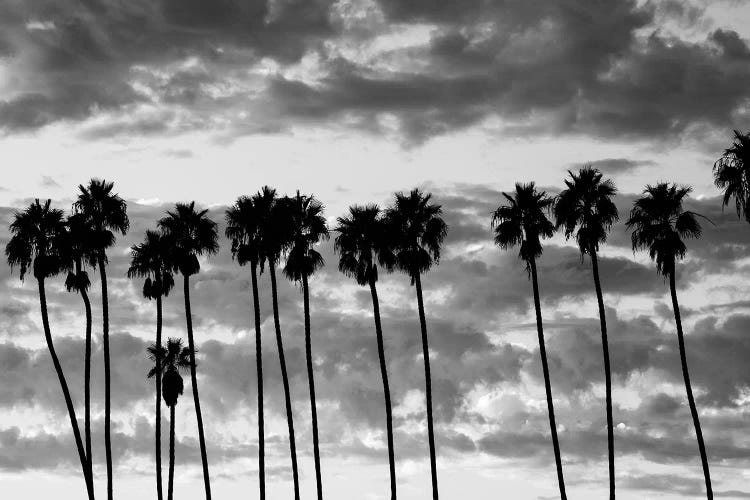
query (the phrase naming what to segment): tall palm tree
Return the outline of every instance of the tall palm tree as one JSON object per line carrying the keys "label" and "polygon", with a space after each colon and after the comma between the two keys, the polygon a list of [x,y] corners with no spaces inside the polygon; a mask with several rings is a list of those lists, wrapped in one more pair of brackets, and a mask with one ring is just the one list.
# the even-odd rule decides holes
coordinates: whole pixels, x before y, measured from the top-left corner
{"label": "tall palm tree", "polygon": [[541,239],[551,237],[554,233],[554,226],[545,214],[553,204],[553,199],[546,192],[537,190],[535,184],[533,182],[526,184],[516,184],[514,193],[502,193],[506,203],[500,206],[493,212],[492,221],[495,243],[505,250],[515,246],[520,246],[519,256],[526,264],[526,269],[532,281],[537,328],[546,394],[549,420],[557,471],[558,484],[562,500],[566,500],[566,496],[560,451],[558,439],[544,337],[539,294],[536,260],[543,254]]}
{"label": "tall palm tree", "polygon": [[259,221],[259,262],[268,262],[271,285],[273,314],[276,340],[279,357],[285,400],[292,468],[294,494],[295,500],[299,500],[299,482],[293,416],[290,389],[279,319],[276,267],[284,251],[288,248],[290,239],[289,228],[291,224],[287,204],[277,197],[275,189],[265,186],[252,197],[253,203],[258,212]]}
{"label": "tall palm tree", "polygon": [[[196,211],[194,201],[188,204],[182,203],[176,203],[174,211],[168,211],[166,216],[159,221],[159,226],[171,240],[174,269],[182,273],[188,341],[188,347],[191,353],[196,353],[193,333],[190,300],[190,276],[198,273],[200,269],[199,256],[216,254],[219,250],[217,224],[207,217],[208,210]],[[196,414],[203,473],[206,500],[211,500],[210,481],[203,423],[198,390],[195,359],[192,355],[190,366],[191,383]]]}
{"label": "tall palm tree", "polygon": [[50,207],[50,199],[43,204],[37,199],[23,211],[15,213],[13,221],[10,225],[11,238],[6,246],[5,253],[11,269],[18,267],[21,281],[30,270],[37,281],[43,327],[47,346],[63,393],[86,486],[88,499],[94,500],[93,480],[90,466],[81,436],[68,385],[54,346],[49,323],[46,298],[45,280],[62,272],[68,265],[67,258],[59,252],[65,230],[62,211]]}
{"label": "tall palm tree", "polygon": [[349,208],[349,216],[337,218],[338,225],[335,230],[338,234],[335,240],[335,249],[340,255],[338,267],[341,272],[355,279],[360,286],[369,286],[372,298],[376,337],[385,402],[386,424],[390,478],[391,500],[397,499],[393,434],[392,409],[379,306],[376,284],[378,277],[378,263],[387,270],[394,268],[393,255],[380,209],[377,205],[354,205]]}
{"label": "tall palm tree", "polygon": [[438,485],[433,418],[431,378],[428,339],[422,292],[421,275],[439,262],[441,246],[447,234],[447,226],[443,219],[441,206],[431,203],[431,194],[422,192],[418,189],[414,189],[408,194],[399,192],[395,194],[395,204],[386,210],[388,230],[393,237],[394,261],[395,267],[407,274],[416,289],[418,310],[420,323],[424,363],[426,392],[426,405],[433,499],[438,500]]}
{"label": "tall palm tree", "polygon": [[[171,253],[173,245],[167,236],[159,232],[150,230],[146,232],[144,242],[131,247],[131,263],[127,273],[128,278],[145,278],[142,293],[145,298],[156,301],[156,339],[154,347],[157,351],[162,348],[162,297],[167,297],[174,285],[173,269],[174,265],[171,261]],[[161,387],[162,381],[161,358],[155,355],[154,359],[155,365],[154,375],[156,392],[155,407],[155,455],[157,500],[162,500],[161,433]]]}
{"label": "tall palm tree", "polygon": [[73,210],[84,217],[92,232],[91,246],[95,252],[100,274],[101,285],[103,325],[102,332],[102,342],[104,361],[105,395],[105,414],[104,418],[106,467],[107,471],[107,500],[113,500],[113,483],[111,437],[111,388],[110,365],[109,325],[108,299],[106,269],[107,258],[105,250],[115,244],[115,233],[125,234],[129,228],[129,220],[127,214],[127,204],[119,195],[113,192],[113,183],[97,179],[91,179],[88,186],[79,185],[79,194]]}
{"label": "tall palm tree", "polygon": [[603,181],[601,172],[591,167],[584,167],[576,173],[569,172],[570,179],[565,181],[566,188],[559,194],[554,206],[554,211],[557,228],[564,228],[566,238],[575,237],[582,257],[589,254],[591,260],[595,290],[597,298],[602,339],[605,379],[609,474],[610,500],[615,500],[615,473],[611,375],[605,311],[599,273],[597,253],[600,245],[605,242],[612,224],[618,220],[617,208],[612,200],[617,191],[613,182],[608,179]]}
{"label": "tall palm tree", "polygon": [[314,458],[317,492],[318,500],[323,499],[320,461],[318,427],[312,355],[309,295],[309,278],[319,269],[323,267],[324,261],[320,253],[315,250],[314,246],[321,241],[329,239],[329,233],[323,211],[323,205],[312,196],[301,195],[298,190],[295,196],[287,199],[288,209],[290,220],[290,245],[286,263],[283,272],[287,278],[302,285],[304,314],[306,357],[311,407]]}
{"label": "tall palm tree", "polygon": [[663,182],[653,186],[647,185],[641,198],[635,201],[626,225],[632,232],[632,245],[634,250],[647,249],[652,260],[656,262],[657,272],[669,280],[670,291],[677,332],[681,366],[689,405],[695,429],[703,470],[708,500],[713,498],[709,466],[698,413],[692,391],[686,355],[679,305],[676,292],[676,262],[686,256],[687,248],[683,240],[687,238],[700,238],[701,228],[697,219],[701,215],[683,209],[683,201],[691,192],[692,188]]}
{"label": "tall palm tree", "polygon": [[715,186],[724,190],[723,206],[727,206],[732,198],[734,198],[738,217],[743,216],[747,222],[750,222],[750,179],[750,132],[743,134],[739,130],[734,130],[734,140],[732,145],[724,151],[723,155],[715,162],[713,170]]}
{"label": "tall palm tree", "polygon": [[179,396],[183,394],[184,384],[180,371],[189,370],[194,364],[194,357],[191,350],[187,347],[183,347],[181,339],[169,338],[166,347],[157,344],[153,344],[147,348],[148,357],[154,364],[148,374],[148,378],[161,377],[162,383],[162,388],[161,392],[165,403],[170,409],[169,452],[168,481],[168,500],[173,500],[175,449],[175,409]]}
{"label": "tall palm tree", "polygon": [[251,197],[241,196],[226,212],[226,237],[231,240],[231,249],[233,258],[242,266],[250,262],[252,294],[254,313],[256,354],[257,390],[258,434],[259,485],[261,500],[265,500],[265,460],[264,415],[263,378],[261,322],[257,276],[259,267],[263,268],[264,256],[261,250],[261,219],[262,215]]}

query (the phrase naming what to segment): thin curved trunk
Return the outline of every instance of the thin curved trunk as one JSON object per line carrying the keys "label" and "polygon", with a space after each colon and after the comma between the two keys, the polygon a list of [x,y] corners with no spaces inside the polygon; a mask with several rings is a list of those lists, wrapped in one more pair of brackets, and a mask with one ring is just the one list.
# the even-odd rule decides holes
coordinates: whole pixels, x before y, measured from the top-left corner
{"label": "thin curved trunk", "polygon": [[[93,478],[93,463],[91,447],[91,414],[90,395],[91,361],[92,335],[92,314],[90,301],[86,290],[82,287],[79,291],[84,303],[86,321],[85,344],[84,388],[84,435],[86,455],[89,466],[90,473]],[[77,276],[81,276],[82,268],[80,261],[76,262],[76,270]]]}
{"label": "thin curved trunk", "polygon": [[534,301],[540,353],[543,371],[551,434],[557,471],[557,475],[561,500],[567,500],[564,481],[560,450],[557,433],[551,387],[544,337],[539,294],[537,273],[535,261],[533,259],[529,261],[532,276],[533,294]]}
{"label": "thin curved trunk", "polygon": [[676,291],[676,284],[675,273],[673,270],[669,275],[669,282],[672,302],[676,325],[682,371],[689,405],[696,433],[705,481],[707,500],[713,500],[713,495],[708,460],[697,409],[692,391],[687,361],[680,311]]}
{"label": "thin curved trunk", "polygon": [[[155,412],[155,457],[157,500],[163,500],[162,481],[161,448],[161,383],[162,379],[161,360],[158,355],[156,358],[156,372],[155,379],[156,389]],[[162,322],[162,299],[161,295],[157,295],[156,300],[157,311],[156,340],[157,352],[161,352]]]}
{"label": "thin curved trunk", "polygon": [[309,288],[307,276],[303,275],[302,279],[303,287],[304,320],[305,334],[306,358],[311,406],[313,441],[314,458],[317,492],[317,500],[323,500],[319,447],[318,425],[315,392],[313,363],[312,360],[311,336],[309,297]]}
{"label": "thin curved trunk", "polygon": [[259,488],[260,500],[265,500],[265,455],[264,432],[264,407],[263,384],[262,345],[260,308],[259,302],[257,278],[257,263],[253,262],[251,265],[252,288],[254,311],[256,354],[257,387],[258,434]]}
{"label": "thin curved trunk", "polygon": [[43,279],[38,278],[38,287],[42,320],[46,343],[52,359],[64,397],[70,420],[86,486],[88,498],[90,500],[94,499],[93,481],[88,461],[81,436],[74,408],[67,383],[53,343],[49,323],[45,288]]}
{"label": "thin curved trunk", "polygon": [[279,318],[277,294],[277,287],[275,271],[275,263],[269,261],[269,272],[271,277],[273,313],[276,338],[285,397],[287,418],[292,466],[294,493],[295,500],[300,500],[299,489],[299,484],[293,416],[288,376],[286,366],[282,339]]}
{"label": "thin curved trunk", "polygon": [[173,500],[174,469],[175,459],[175,407],[173,404],[170,408],[169,453],[168,485],[168,500]]}
{"label": "thin curved trunk", "polygon": [[391,400],[386,361],[385,357],[384,344],[379,307],[379,301],[375,281],[371,276],[369,283],[372,299],[380,368],[383,385],[384,393],[386,417],[386,423],[390,478],[391,500],[396,500],[397,496],[396,489],[395,456],[394,450]]}
{"label": "thin curved trunk", "polygon": [[191,354],[190,370],[192,390],[197,421],[199,442],[202,464],[204,484],[206,500],[211,500],[211,495],[209,471],[204,432],[203,423],[198,390],[195,357],[195,347],[193,334],[191,308],[190,305],[190,295],[189,276],[183,275],[183,283],[187,330],[189,347]]}
{"label": "thin curved trunk", "polygon": [[110,366],[109,324],[107,281],[103,252],[101,252],[98,258],[98,263],[101,281],[103,326],[102,335],[104,362],[105,394],[105,415],[104,417],[105,447],[107,478],[107,496],[108,500],[113,500],[113,483],[112,460],[111,437],[110,431],[111,427],[111,389]]}
{"label": "thin curved trunk", "polygon": [[615,470],[614,447],[611,376],[610,361],[605,311],[598,267],[598,259],[596,251],[593,248],[590,253],[591,257],[594,281],[598,304],[602,339],[605,379],[608,451],[610,500],[615,500]]}
{"label": "thin curved trunk", "polygon": [[436,461],[436,454],[433,421],[433,410],[429,350],[426,323],[423,300],[420,274],[418,272],[414,278],[416,288],[422,341],[425,374],[426,394],[426,401],[428,432],[431,472],[433,500],[438,500],[438,483]]}

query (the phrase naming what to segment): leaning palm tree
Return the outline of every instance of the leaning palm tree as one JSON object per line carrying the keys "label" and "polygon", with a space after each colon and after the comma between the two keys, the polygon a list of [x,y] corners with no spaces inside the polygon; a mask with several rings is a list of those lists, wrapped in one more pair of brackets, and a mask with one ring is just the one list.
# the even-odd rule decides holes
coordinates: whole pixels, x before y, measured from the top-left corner
{"label": "leaning palm tree", "polygon": [[533,294],[540,352],[546,395],[550,428],[556,464],[559,489],[562,500],[566,499],[561,457],[558,439],[544,337],[539,294],[536,260],[543,254],[541,239],[551,237],[554,233],[554,226],[545,214],[553,204],[553,200],[546,192],[537,190],[535,184],[533,182],[526,184],[516,184],[514,193],[502,193],[506,202],[495,210],[492,217],[495,243],[505,250],[515,246],[520,247],[519,257],[526,263],[526,269],[532,281]]}
{"label": "leaning palm tree", "polygon": [[438,485],[433,418],[431,378],[428,339],[422,292],[421,275],[439,262],[441,246],[447,234],[447,226],[443,219],[441,206],[431,203],[431,194],[422,192],[418,189],[414,189],[408,194],[396,192],[394,205],[388,208],[385,215],[389,231],[393,238],[394,262],[396,267],[408,275],[416,289],[418,310],[421,331],[426,387],[426,407],[433,499],[438,500]]}
{"label": "leaning palm tree", "polygon": [[[194,201],[188,204],[182,203],[176,203],[174,211],[168,211],[166,216],[158,222],[159,226],[170,239],[172,243],[172,260],[175,270],[182,274],[188,341],[188,347],[191,353],[196,353],[193,334],[190,298],[190,276],[197,274],[200,270],[199,256],[218,253],[218,241],[217,224],[207,217],[208,210],[196,211]],[[210,481],[203,423],[198,390],[195,359],[192,355],[190,366],[191,383],[196,414],[203,473],[206,500],[211,500]]]}
{"label": "leaning palm tree", "polygon": [[611,376],[607,329],[603,297],[600,280],[597,254],[600,245],[606,241],[607,234],[614,222],[618,220],[617,208],[612,200],[617,191],[612,180],[602,180],[602,172],[591,167],[584,167],[577,173],[569,172],[570,179],[565,181],[566,187],[558,196],[554,206],[554,211],[557,228],[564,228],[565,235],[568,239],[574,236],[582,256],[589,255],[592,265],[593,277],[598,306],[602,339],[605,379],[609,474],[610,500],[615,500],[615,474]]}
{"label": "leaning palm tree", "polygon": [[69,389],[53,343],[48,316],[45,286],[45,280],[62,272],[69,265],[66,256],[59,251],[65,231],[62,211],[50,207],[50,199],[43,204],[37,199],[24,210],[15,214],[9,229],[12,236],[4,250],[11,269],[18,267],[21,281],[30,270],[37,281],[42,321],[46,343],[63,393],[80,461],[89,500],[94,500],[93,480],[90,465],[83,443]]}
{"label": "leaning palm tree", "polygon": [[149,358],[154,364],[148,374],[148,378],[161,377],[162,383],[162,388],[161,392],[165,403],[170,409],[169,454],[168,479],[168,500],[173,500],[175,449],[175,409],[179,396],[183,394],[184,384],[180,371],[189,370],[194,364],[194,357],[191,350],[187,347],[183,347],[181,339],[169,338],[166,347],[157,344],[153,344],[147,348]]}
{"label": "leaning palm tree", "polygon": [[[127,273],[128,278],[145,278],[142,293],[145,298],[156,301],[156,338],[154,347],[157,351],[162,348],[162,297],[167,297],[174,285],[173,269],[174,265],[171,260],[172,243],[167,236],[159,232],[148,230],[143,242],[131,247],[131,263]],[[161,387],[162,381],[161,358],[155,355],[155,370],[154,374],[156,391],[155,408],[155,459],[157,499],[162,500],[161,433]]]}
{"label": "leaning palm tree", "polygon": [[286,263],[283,272],[287,278],[302,285],[304,316],[306,359],[311,407],[314,458],[317,492],[317,500],[323,500],[320,462],[318,428],[313,366],[312,356],[309,293],[309,278],[319,269],[323,267],[324,263],[322,255],[313,248],[318,242],[329,239],[329,233],[323,213],[323,205],[313,196],[301,195],[298,190],[295,196],[287,199],[290,234],[290,245]]}
{"label": "leaning palm tree", "polygon": [[386,424],[390,478],[391,500],[397,500],[396,487],[395,460],[393,437],[392,409],[379,306],[376,284],[378,277],[378,263],[387,270],[393,269],[393,255],[380,209],[377,205],[354,205],[349,208],[349,216],[337,218],[338,225],[335,230],[338,234],[335,240],[335,249],[340,255],[338,267],[341,272],[355,279],[360,286],[369,286],[372,298],[376,337],[385,402]]}
{"label": "leaning palm tree", "polygon": [[724,191],[723,196],[723,206],[727,206],[734,197],[738,217],[743,216],[747,222],[750,222],[750,132],[743,134],[735,129],[733,145],[726,149],[721,157],[715,162],[713,170],[715,185]]}
{"label": "leaning palm tree", "polygon": [[683,239],[701,237],[701,228],[697,219],[701,215],[683,209],[683,202],[692,190],[690,187],[658,182],[655,186],[647,185],[642,197],[636,200],[626,223],[627,227],[632,230],[632,245],[634,250],[647,249],[652,260],[656,262],[657,272],[669,280],[670,291],[676,326],[682,371],[689,405],[695,429],[703,470],[708,500],[713,498],[708,460],[697,410],[692,391],[688,368],[679,306],[676,291],[676,262],[686,256],[687,248]]}
{"label": "leaning palm tree", "polygon": [[74,206],[74,211],[82,216],[92,232],[91,246],[96,253],[96,258],[99,269],[101,284],[103,325],[102,332],[102,344],[104,360],[105,400],[104,430],[105,434],[105,449],[107,476],[107,494],[108,500],[113,500],[113,483],[111,437],[111,391],[109,333],[109,318],[106,267],[107,260],[106,249],[114,245],[115,241],[115,233],[125,234],[129,228],[129,220],[127,214],[127,204],[119,195],[113,192],[113,183],[97,179],[92,179],[88,186],[79,185],[79,194]]}
{"label": "leaning palm tree", "polygon": [[257,276],[259,267],[263,267],[264,261],[261,249],[261,213],[251,197],[241,196],[226,212],[226,237],[231,240],[231,249],[233,258],[242,266],[249,263],[251,271],[251,280],[255,330],[257,386],[258,438],[259,481],[260,500],[265,500],[265,459],[264,414],[263,379],[262,353],[261,320]]}

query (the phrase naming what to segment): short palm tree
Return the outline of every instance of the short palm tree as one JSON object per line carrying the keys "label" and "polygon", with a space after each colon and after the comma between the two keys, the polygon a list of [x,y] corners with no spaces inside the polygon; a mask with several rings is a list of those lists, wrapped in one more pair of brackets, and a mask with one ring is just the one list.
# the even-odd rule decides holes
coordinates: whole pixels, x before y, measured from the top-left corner
{"label": "short palm tree", "polygon": [[107,494],[108,500],[113,500],[113,484],[111,434],[111,391],[108,300],[106,268],[107,258],[105,250],[115,244],[115,233],[125,234],[129,228],[129,220],[127,214],[127,204],[119,195],[113,192],[113,183],[97,179],[92,179],[87,186],[80,185],[78,197],[74,205],[74,211],[85,219],[91,233],[92,238],[90,245],[95,252],[100,274],[101,285],[103,326],[102,331],[102,344],[104,360],[105,395],[105,413],[104,417],[105,449],[107,476]]}
{"label": "short palm tree", "polygon": [[12,236],[4,250],[11,269],[18,267],[21,281],[30,270],[37,281],[43,327],[47,346],[63,393],[80,461],[89,500],[94,500],[93,480],[90,463],[85,451],[69,389],[53,343],[48,316],[45,286],[45,280],[55,276],[67,268],[69,264],[67,257],[58,250],[64,245],[65,231],[62,210],[50,208],[50,199],[43,204],[37,199],[24,210],[15,214],[9,229]]}
{"label": "short palm tree", "polygon": [[677,332],[682,371],[689,405],[696,433],[703,470],[708,500],[713,498],[708,460],[697,410],[692,391],[686,355],[679,305],[676,292],[676,262],[686,256],[687,248],[683,240],[687,238],[700,238],[701,228],[697,219],[701,215],[683,209],[683,202],[691,192],[691,188],[667,183],[659,183],[655,186],[647,185],[642,197],[636,200],[626,223],[627,227],[632,230],[632,245],[634,250],[647,249],[652,260],[656,262],[657,272],[669,280],[670,291]]}
{"label": "short palm tree", "polygon": [[414,189],[408,194],[396,192],[394,205],[388,208],[385,215],[389,233],[393,238],[394,266],[407,274],[416,288],[418,311],[420,323],[425,375],[427,420],[433,499],[438,500],[438,485],[434,431],[429,347],[422,291],[421,275],[439,262],[441,246],[447,234],[447,226],[443,219],[441,206],[431,203],[431,194],[422,192],[418,189]]}
{"label": "short palm tree", "polygon": [[724,191],[723,195],[723,206],[727,206],[734,197],[738,217],[742,216],[749,223],[750,221],[750,132],[743,134],[739,131],[734,130],[734,141],[732,146],[726,149],[721,157],[715,162],[713,170],[715,185]]}
{"label": "short palm tree", "polygon": [[[207,217],[208,210],[195,210],[195,201],[188,204],[177,203],[174,210],[167,212],[167,216],[161,219],[158,224],[162,231],[169,237],[172,244],[172,260],[175,270],[182,274],[189,352],[196,353],[193,334],[190,298],[190,276],[197,274],[200,270],[199,256],[218,253],[218,239],[217,224]],[[211,500],[210,481],[203,423],[198,390],[195,359],[192,355],[190,366],[191,383],[196,414],[203,473],[206,500]]]}
{"label": "short palm tree", "polygon": [[323,205],[312,196],[301,195],[298,190],[296,196],[286,199],[290,224],[290,245],[286,263],[283,272],[287,278],[302,285],[304,315],[306,359],[311,407],[314,458],[317,492],[317,500],[323,500],[320,459],[317,414],[312,356],[309,293],[309,278],[319,269],[323,267],[324,263],[322,256],[314,247],[318,242],[329,239],[329,233],[323,211]]}
{"label": "short palm tree", "polygon": [[194,364],[194,357],[191,350],[187,347],[183,347],[181,339],[169,338],[166,347],[156,344],[149,346],[147,350],[149,359],[155,364],[148,373],[148,378],[161,377],[162,385],[161,391],[165,403],[170,409],[169,452],[168,483],[168,500],[173,500],[174,469],[175,455],[175,409],[179,396],[183,394],[184,384],[180,371],[189,370]]}
{"label": "short palm tree", "polygon": [[338,234],[335,240],[335,249],[339,254],[339,270],[347,276],[354,278],[360,286],[369,286],[372,299],[375,328],[381,375],[384,391],[391,494],[391,500],[396,500],[397,496],[393,436],[392,410],[387,368],[376,283],[378,279],[378,264],[387,270],[393,269],[393,255],[380,209],[377,205],[354,205],[349,208],[349,215],[337,219],[338,224],[335,230]]}
{"label": "short palm tree", "polygon": [[[174,285],[173,269],[174,265],[171,260],[172,243],[167,236],[159,232],[150,230],[146,232],[144,242],[131,247],[131,263],[127,273],[128,278],[145,278],[142,293],[145,298],[156,301],[156,340],[154,346],[157,350],[162,348],[162,297],[167,297]],[[155,355],[155,386],[156,390],[155,409],[155,455],[157,500],[162,500],[161,435],[161,387],[162,381],[161,358]]]}
{"label": "short palm tree", "polygon": [[615,474],[611,376],[609,351],[604,303],[600,280],[597,255],[600,245],[605,242],[612,224],[618,220],[617,208],[612,200],[617,191],[612,180],[603,180],[601,172],[591,167],[584,167],[576,173],[569,172],[570,179],[565,180],[566,188],[558,195],[554,207],[556,226],[564,229],[566,238],[575,237],[582,257],[587,254],[591,259],[595,289],[598,304],[603,350],[605,381],[608,446],[610,500],[615,500]]}
{"label": "short palm tree", "polygon": [[533,182],[526,184],[516,184],[514,193],[502,193],[506,203],[500,206],[493,212],[492,221],[495,243],[505,250],[515,246],[520,246],[519,256],[526,264],[526,269],[532,281],[533,294],[540,351],[545,387],[550,428],[556,464],[559,489],[562,500],[567,498],[565,489],[560,449],[558,440],[551,386],[545,346],[540,302],[536,261],[543,253],[541,239],[551,237],[554,233],[554,226],[546,215],[554,201],[546,192],[537,190]]}

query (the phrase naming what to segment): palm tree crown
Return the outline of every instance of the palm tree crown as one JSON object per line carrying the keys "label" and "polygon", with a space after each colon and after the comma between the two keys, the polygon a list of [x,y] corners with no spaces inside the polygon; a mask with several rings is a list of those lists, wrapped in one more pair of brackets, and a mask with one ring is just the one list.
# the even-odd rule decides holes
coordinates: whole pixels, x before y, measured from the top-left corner
{"label": "palm tree crown", "polygon": [[127,203],[117,194],[113,192],[114,183],[92,178],[88,186],[79,185],[79,193],[78,198],[74,205],[74,211],[83,215],[91,226],[89,235],[90,241],[89,246],[98,251],[103,253],[105,249],[112,246],[115,241],[114,233],[118,232],[124,235],[129,230],[129,220],[127,214]]}
{"label": "palm tree crown", "polygon": [[324,261],[320,253],[314,249],[314,245],[321,241],[329,239],[329,233],[323,211],[323,205],[313,196],[301,195],[298,190],[294,197],[284,199],[284,206],[290,222],[289,251],[284,269],[285,276],[294,281],[301,281],[303,276],[309,277],[324,265]]}
{"label": "palm tree crown", "polygon": [[206,254],[211,255],[217,253],[219,248],[218,239],[217,224],[207,217],[208,210],[195,211],[195,202],[188,203],[176,203],[174,211],[168,211],[166,216],[158,222],[159,226],[172,240],[173,244],[174,268],[180,271],[185,276],[190,276],[197,273],[201,268],[197,257]]}
{"label": "palm tree crown", "polygon": [[268,186],[265,186],[251,198],[258,217],[258,238],[259,247],[258,252],[259,264],[262,273],[263,265],[266,260],[275,265],[284,251],[290,246],[290,227],[291,223],[287,203],[277,197],[276,190]]}
{"label": "palm tree crown", "polygon": [[172,241],[166,234],[151,230],[147,230],[143,243],[131,246],[131,264],[126,274],[131,279],[136,277],[145,278],[143,289],[143,297],[150,299],[155,299],[159,296],[167,296],[175,284],[173,274],[174,264],[171,259],[171,253],[173,249]]}
{"label": "palm tree crown", "polygon": [[67,260],[60,250],[62,246],[61,241],[65,236],[63,213],[60,209],[51,208],[51,200],[46,200],[43,204],[37,199],[24,210],[15,214],[14,219],[10,226],[11,238],[6,247],[5,253],[11,269],[18,266],[21,280],[30,269],[36,279],[44,279],[58,274],[69,266]]}
{"label": "palm tree crown", "polygon": [[176,406],[179,396],[183,394],[184,388],[184,383],[182,377],[179,372],[188,370],[190,366],[192,356],[189,347],[183,347],[182,339],[169,338],[166,347],[153,344],[147,348],[148,358],[155,363],[148,373],[147,377],[151,378],[157,375],[158,365],[163,373],[162,384],[162,390],[163,398],[168,407]]}
{"label": "palm tree crown", "polygon": [[68,273],[65,283],[67,291],[88,291],[91,283],[87,272],[83,266],[95,267],[97,263],[97,250],[91,246],[94,232],[82,214],[73,214],[68,216],[65,222],[65,236],[60,246],[60,251],[65,253],[65,257],[68,262]]}
{"label": "palm tree crown", "polygon": [[344,274],[355,279],[359,285],[368,285],[371,281],[378,281],[378,264],[390,271],[394,266],[393,255],[386,228],[380,209],[377,205],[370,204],[363,206],[355,205],[350,207],[348,216],[337,218],[338,225],[335,230],[338,234],[335,240],[335,249],[340,255],[338,268]]}
{"label": "palm tree crown", "polygon": [[750,165],[750,132],[743,134],[739,130],[734,130],[734,143],[724,151],[723,155],[715,162],[713,170],[715,186],[724,190],[723,206],[727,206],[732,198],[734,198],[738,217],[743,216],[750,223]]}
{"label": "palm tree crown", "polygon": [[226,212],[225,218],[227,226],[225,232],[226,237],[231,240],[231,251],[233,256],[241,266],[249,263],[260,264],[263,254],[261,246],[261,231],[264,213],[262,211],[262,202],[256,205],[254,197],[241,196]]}

